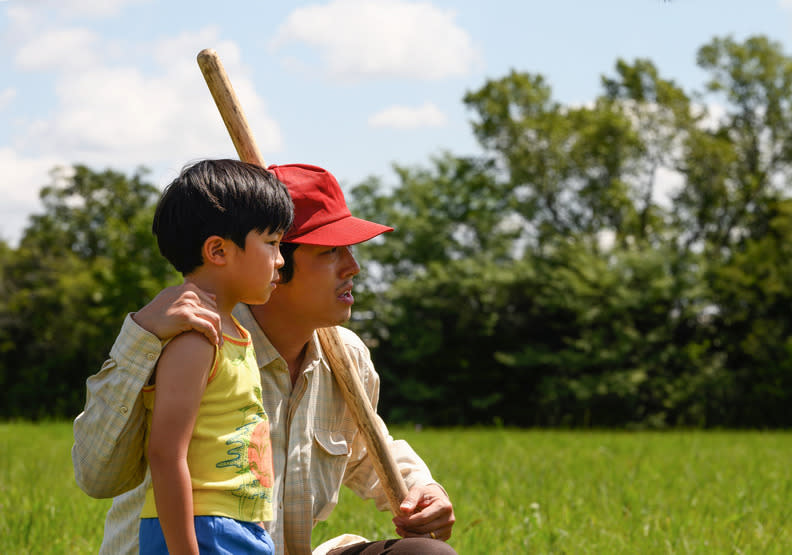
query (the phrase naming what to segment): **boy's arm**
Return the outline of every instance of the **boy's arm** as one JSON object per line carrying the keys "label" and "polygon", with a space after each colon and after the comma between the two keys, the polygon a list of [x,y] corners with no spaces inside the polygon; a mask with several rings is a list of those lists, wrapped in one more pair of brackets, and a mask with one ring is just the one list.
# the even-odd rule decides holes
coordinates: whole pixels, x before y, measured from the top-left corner
{"label": "boy's arm", "polygon": [[149,463],[157,511],[169,553],[198,553],[198,546],[194,528],[192,487],[187,460],[188,448],[201,400],[214,359],[215,347],[197,332],[189,332],[175,338],[164,350],[157,366],[155,398],[148,451]]}
{"label": "boy's arm", "polygon": [[149,378],[161,351],[161,341],[190,328],[200,331],[213,340],[220,335],[219,317],[215,311],[214,296],[206,293],[190,283],[165,289],[137,313],[127,317],[110,353],[110,358],[104,363],[100,372],[88,378],[86,404],[83,412],[75,419],[72,458],[77,485],[87,494],[98,498],[113,497],[132,489],[142,481],[146,467],[143,450],[144,430],[144,412],[140,392]]}

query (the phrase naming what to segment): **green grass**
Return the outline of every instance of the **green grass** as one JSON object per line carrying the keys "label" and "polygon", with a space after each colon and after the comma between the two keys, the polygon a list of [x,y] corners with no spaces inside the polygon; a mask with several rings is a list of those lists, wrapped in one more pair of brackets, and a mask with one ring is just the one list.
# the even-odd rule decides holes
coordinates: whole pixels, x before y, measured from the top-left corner
{"label": "green grass", "polygon": [[[490,429],[426,430],[394,429],[394,435],[408,440],[427,462],[453,499],[457,520],[451,543],[460,554],[576,553],[756,553],[792,553],[792,434],[751,432],[679,432],[649,433],[530,431]],[[0,424],[0,553],[95,553],[101,540],[103,519],[110,501],[90,499],[74,485],[70,459],[71,427],[68,423],[40,424]],[[346,531],[372,538],[392,537],[390,515],[377,512],[371,502],[363,502],[344,488],[339,505],[329,520],[315,528],[314,544]]]}

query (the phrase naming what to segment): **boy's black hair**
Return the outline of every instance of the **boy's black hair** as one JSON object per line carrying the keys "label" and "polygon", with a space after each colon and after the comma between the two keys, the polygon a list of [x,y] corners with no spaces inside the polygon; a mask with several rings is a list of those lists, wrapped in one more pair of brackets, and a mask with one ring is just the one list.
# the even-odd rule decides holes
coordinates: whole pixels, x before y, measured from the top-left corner
{"label": "boy's black hair", "polygon": [[287,231],[293,222],[293,203],[286,187],[270,172],[258,166],[230,159],[214,160],[203,160],[184,167],[179,176],[164,189],[156,208],[152,228],[162,255],[183,275],[189,274],[203,264],[202,247],[207,238],[214,235],[230,239],[244,250],[246,237],[251,230],[274,233]]}

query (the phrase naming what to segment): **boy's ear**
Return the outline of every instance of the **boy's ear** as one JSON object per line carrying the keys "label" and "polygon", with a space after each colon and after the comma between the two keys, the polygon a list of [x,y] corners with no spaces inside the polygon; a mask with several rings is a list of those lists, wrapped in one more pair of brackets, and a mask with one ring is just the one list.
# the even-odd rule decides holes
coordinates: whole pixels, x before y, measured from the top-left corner
{"label": "boy's ear", "polygon": [[206,263],[218,266],[222,266],[226,264],[228,260],[227,242],[224,238],[214,235],[207,238],[204,242],[202,250],[202,255],[205,262]]}

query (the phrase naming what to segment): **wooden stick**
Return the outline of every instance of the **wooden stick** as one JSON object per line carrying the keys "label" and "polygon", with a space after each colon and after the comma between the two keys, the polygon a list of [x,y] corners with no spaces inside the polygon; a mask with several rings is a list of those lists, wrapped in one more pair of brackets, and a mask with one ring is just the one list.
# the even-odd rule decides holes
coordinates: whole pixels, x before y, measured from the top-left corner
{"label": "wooden stick", "polygon": [[361,434],[362,434],[371,460],[390,504],[392,513],[397,516],[401,514],[400,505],[408,491],[397,465],[388,447],[386,438],[377,424],[377,417],[362,385],[356,366],[350,357],[335,326],[317,329],[321,346],[328,359],[332,371]]}
{"label": "wooden stick", "polygon": [[[335,327],[317,329],[318,338],[347,405],[362,435],[373,464],[389,502],[393,515],[401,515],[400,505],[407,493],[407,488],[388,446],[386,438],[377,424],[377,417],[363,388],[356,366],[350,357]],[[241,161],[266,167],[238,99],[216,52],[211,49],[204,49],[197,56],[198,63]]]}
{"label": "wooden stick", "polygon": [[263,157],[258,147],[236,94],[216,52],[212,49],[204,49],[198,54],[197,61],[210,91],[241,161],[266,167]]}

